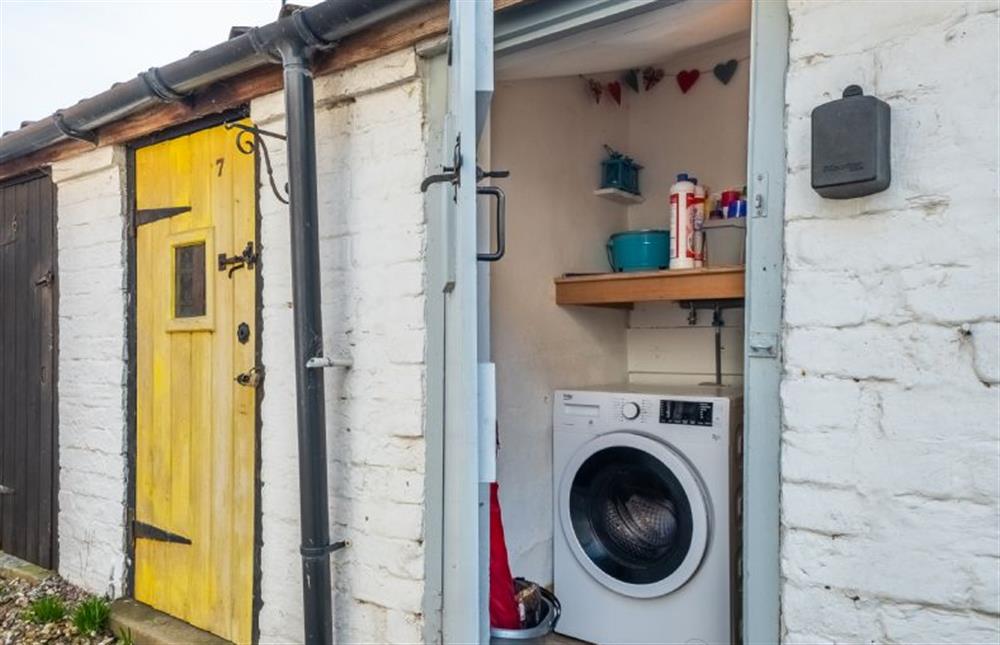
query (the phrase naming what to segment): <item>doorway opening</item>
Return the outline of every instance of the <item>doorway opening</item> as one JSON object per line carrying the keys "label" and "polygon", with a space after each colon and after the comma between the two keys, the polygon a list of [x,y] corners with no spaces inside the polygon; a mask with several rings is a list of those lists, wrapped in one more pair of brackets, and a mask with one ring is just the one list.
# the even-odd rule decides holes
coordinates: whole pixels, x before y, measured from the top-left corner
{"label": "doorway opening", "polygon": [[[495,363],[498,433],[497,477],[512,573],[554,588],[564,607],[558,632],[586,641],[650,641],[653,633],[668,640],[741,640],[744,344],[748,218],[754,187],[748,179],[751,99],[751,4],[738,0],[678,2],[497,55],[495,92],[481,156],[493,170],[510,170],[510,178],[494,182],[507,192],[506,253],[501,261],[481,266],[480,360]],[[718,606],[723,636],[714,633],[704,606]],[[587,437],[559,438],[568,427]]]}

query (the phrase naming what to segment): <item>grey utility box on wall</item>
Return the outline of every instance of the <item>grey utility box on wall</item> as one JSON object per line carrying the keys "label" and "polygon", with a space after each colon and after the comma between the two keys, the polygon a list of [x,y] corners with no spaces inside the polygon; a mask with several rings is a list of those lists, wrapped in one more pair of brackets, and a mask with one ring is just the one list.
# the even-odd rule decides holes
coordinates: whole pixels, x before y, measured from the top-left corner
{"label": "grey utility box on wall", "polygon": [[820,105],[812,111],[812,187],[823,197],[834,199],[847,199],[869,195],[885,190],[890,183],[890,106],[876,97],[863,95],[862,87],[851,85],[843,91],[843,98]]}

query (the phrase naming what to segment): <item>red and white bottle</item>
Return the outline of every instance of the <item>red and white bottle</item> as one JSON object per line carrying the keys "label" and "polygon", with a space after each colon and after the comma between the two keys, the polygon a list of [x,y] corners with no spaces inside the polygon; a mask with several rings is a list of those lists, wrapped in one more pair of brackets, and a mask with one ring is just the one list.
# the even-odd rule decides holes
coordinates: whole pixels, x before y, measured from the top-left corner
{"label": "red and white bottle", "polygon": [[704,222],[707,217],[706,212],[706,188],[698,183],[697,178],[690,178],[695,185],[694,197],[691,206],[693,210],[692,216],[693,226],[693,231],[692,246],[694,250],[694,266],[697,268],[703,267],[706,257],[706,238],[704,228]]}
{"label": "red and white bottle", "polygon": [[670,269],[689,269],[695,267],[695,249],[694,245],[695,235],[694,221],[695,209],[695,185],[688,177],[686,173],[677,174],[677,181],[670,189],[671,223],[671,236]]}

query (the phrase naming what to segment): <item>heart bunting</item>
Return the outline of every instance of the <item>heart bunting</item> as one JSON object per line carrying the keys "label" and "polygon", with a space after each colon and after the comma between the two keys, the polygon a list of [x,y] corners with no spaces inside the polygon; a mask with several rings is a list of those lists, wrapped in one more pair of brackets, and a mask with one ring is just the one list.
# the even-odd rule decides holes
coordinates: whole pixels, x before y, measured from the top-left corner
{"label": "heart bunting", "polygon": [[607,84],[607,90],[609,94],[616,103],[616,104],[621,105],[622,93],[622,88],[621,83],[617,81],[614,81]]}
{"label": "heart bunting", "polygon": [[684,70],[668,74],[663,68],[648,66],[638,69],[627,69],[621,72],[617,79],[613,80],[604,79],[600,80],[582,75],[579,77],[586,82],[591,99],[598,103],[606,95],[620,107],[623,103],[623,94],[626,87],[638,94],[647,93],[667,76],[674,77],[682,93],[686,95],[699,80],[702,74],[712,73],[721,84],[728,85],[735,76],[742,61],[749,60],[747,57],[719,62],[709,69],[700,70],[696,68]]}
{"label": "heart bunting", "polygon": [[665,74],[662,68],[645,67],[642,71],[642,76],[644,83],[644,90],[648,92],[653,87],[663,79]]}
{"label": "heart bunting", "polygon": [[682,71],[677,74],[677,82],[682,92],[686,94],[696,82],[700,76],[699,70],[696,69],[692,70],[686,70]]}
{"label": "heart bunting", "polygon": [[590,92],[596,103],[600,103],[600,100],[603,93],[603,87],[601,83],[593,79],[588,79],[588,88]]}
{"label": "heart bunting", "polygon": [[626,71],[621,80],[632,90],[637,93],[639,92],[639,70],[635,69],[631,69]]}
{"label": "heart bunting", "polygon": [[731,59],[724,63],[720,63],[714,66],[713,71],[714,74],[717,79],[724,84],[728,84],[733,77],[738,67],[738,61],[735,59]]}

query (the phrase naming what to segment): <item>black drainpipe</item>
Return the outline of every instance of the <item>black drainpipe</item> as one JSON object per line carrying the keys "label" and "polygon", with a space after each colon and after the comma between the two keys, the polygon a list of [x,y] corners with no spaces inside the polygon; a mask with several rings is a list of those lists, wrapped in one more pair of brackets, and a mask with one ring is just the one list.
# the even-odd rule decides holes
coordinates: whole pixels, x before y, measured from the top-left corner
{"label": "black drainpipe", "polygon": [[[313,10],[330,8],[325,17],[317,11],[316,18],[326,17],[334,28],[320,29],[309,21],[309,9],[292,15],[293,35],[274,41],[274,48],[280,55],[283,67],[289,187],[296,391],[297,401],[301,542],[305,644],[310,645],[333,644],[332,600],[330,554],[346,545],[344,541],[330,542],[325,408],[324,367],[343,366],[345,361],[324,358],[321,301],[321,267],[319,253],[317,177],[313,76],[308,64],[312,52],[334,46],[338,28],[347,32],[365,17],[369,20],[392,5],[378,1],[354,0],[353,6],[347,2],[318,4]],[[427,0],[402,0],[394,3],[393,13],[422,3]]]}
{"label": "black drainpipe", "polygon": [[279,46],[283,66],[287,137],[288,174],[290,189],[290,216],[295,358],[301,519],[301,545],[305,640],[307,644],[332,643],[332,614],[330,553],[345,544],[330,545],[324,382],[323,367],[309,367],[309,360],[323,355],[323,345],[318,234],[318,211],[313,81],[303,43],[290,42]]}

